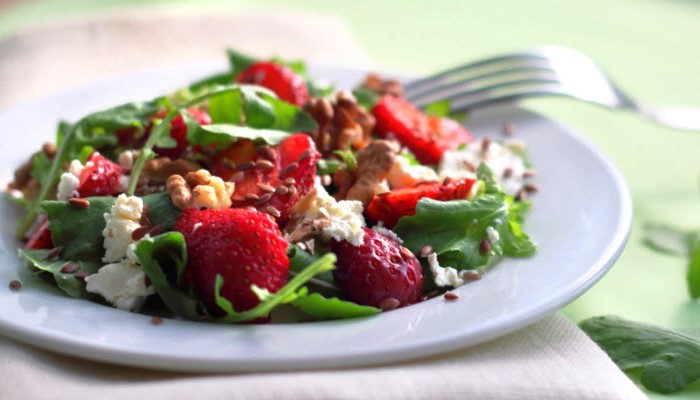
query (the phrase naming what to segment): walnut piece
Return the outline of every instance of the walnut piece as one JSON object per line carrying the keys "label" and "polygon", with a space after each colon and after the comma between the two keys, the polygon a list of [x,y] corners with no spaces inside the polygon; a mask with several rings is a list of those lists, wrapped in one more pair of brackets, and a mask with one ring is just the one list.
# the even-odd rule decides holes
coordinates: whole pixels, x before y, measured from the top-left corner
{"label": "walnut piece", "polygon": [[377,73],[371,73],[366,76],[364,81],[362,82],[361,87],[371,90],[381,96],[385,95],[389,95],[397,97],[403,97],[403,86],[399,81],[392,79],[382,79]]}
{"label": "walnut piece", "polygon": [[325,156],[331,155],[335,150],[362,149],[369,143],[371,132],[375,124],[375,118],[361,106],[350,92],[341,91],[336,94],[336,98],[332,101],[322,98],[313,98],[304,105],[304,110],[314,118],[318,124],[318,129],[310,133],[319,151]]}
{"label": "walnut piece", "polygon": [[[355,177],[354,181],[343,197],[348,200],[358,200],[362,202],[365,207],[377,192],[390,170],[394,162],[394,159],[399,150],[398,144],[394,142],[386,140],[376,140],[357,154],[357,167],[353,172]],[[346,184],[340,186],[347,186],[347,182],[343,182]]]}
{"label": "walnut piece", "polygon": [[197,171],[187,173],[184,178],[180,175],[175,174],[170,176],[166,182],[166,189],[171,198],[172,203],[180,210],[184,210],[191,207],[198,208],[221,209],[230,207],[232,203],[231,198],[234,192],[235,185],[231,182],[224,182],[221,178],[211,175],[206,169],[201,169]]}

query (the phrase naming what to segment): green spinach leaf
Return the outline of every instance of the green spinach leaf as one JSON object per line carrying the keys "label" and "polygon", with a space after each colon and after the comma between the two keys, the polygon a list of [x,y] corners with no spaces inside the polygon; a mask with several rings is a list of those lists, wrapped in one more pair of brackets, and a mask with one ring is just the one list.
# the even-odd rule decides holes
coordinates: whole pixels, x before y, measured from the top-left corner
{"label": "green spinach leaf", "polygon": [[382,311],[375,307],[359,305],[352,302],[341,300],[335,297],[331,298],[326,298],[318,293],[313,293],[301,296],[289,303],[308,315],[320,320],[329,319],[341,319],[362,317],[374,315]]}
{"label": "green spinach leaf", "polygon": [[[58,287],[71,297],[87,299],[91,296],[86,292],[84,280],[75,276],[77,272],[95,273],[102,265],[101,263],[89,261],[69,261],[56,257],[49,260],[48,257],[51,250],[41,249],[26,249],[21,252],[23,258],[33,267],[40,271],[48,273],[52,275]],[[79,268],[65,270],[64,268],[68,263],[77,264]]]}

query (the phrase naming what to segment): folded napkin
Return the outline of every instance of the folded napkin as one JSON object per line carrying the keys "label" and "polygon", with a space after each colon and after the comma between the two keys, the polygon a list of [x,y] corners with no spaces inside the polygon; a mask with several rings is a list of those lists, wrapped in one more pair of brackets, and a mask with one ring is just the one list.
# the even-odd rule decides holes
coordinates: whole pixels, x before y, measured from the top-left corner
{"label": "folded napkin", "polygon": [[[50,353],[0,337],[0,374],[3,378],[0,397],[38,399],[62,397],[114,399],[130,398],[205,399],[230,398],[281,399],[400,399],[409,398],[538,399],[644,399],[644,395],[583,332],[560,314],[556,314],[517,332],[491,342],[438,356],[395,364],[338,370],[200,375],[153,371],[103,364]],[[369,65],[369,59],[345,25],[335,16],[267,10],[264,14],[198,14],[160,11],[147,13],[134,11],[67,22],[23,31],[0,40],[0,108],[91,80],[138,69],[220,59],[223,48],[230,46],[261,56],[279,54],[333,64]]]}

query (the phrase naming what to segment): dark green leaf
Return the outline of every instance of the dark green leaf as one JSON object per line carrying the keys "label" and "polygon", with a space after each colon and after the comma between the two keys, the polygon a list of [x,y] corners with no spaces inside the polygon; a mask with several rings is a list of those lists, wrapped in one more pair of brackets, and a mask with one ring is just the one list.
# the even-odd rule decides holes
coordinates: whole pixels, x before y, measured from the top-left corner
{"label": "dark green leaf", "polygon": [[209,99],[209,109],[208,111],[213,123],[218,124],[224,123],[228,124],[241,125],[243,124],[243,100],[239,91],[230,91],[211,96]]}
{"label": "dark green leaf", "polygon": [[176,218],[180,213],[181,211],[173,205],[170,196],[165,192],[160,192],[147,195],[141,198],[148,210],[148,218],[153,226],[161,226],[166,230],[172,230]]}
{"label": "dark green leaf", "polygon": [[169,309],[178,315],[193,320],[202,320],[207,316],[197,311],[202,309],[199,299],[184,287],[183,278],[184,270],[187,264],[187,253],[184,238],[180,232],[169,232],[152,238],[145,238],[138,242],[135,253],[156,292]]}
{"label": "dark green leaf", "polygon": [[268,99],[276,99],[272,93],[267,93],[270,95],[267,99],[262,97],[263,93],[259,86],[251,85],[240,85],[240,92],[243,99],[243,113],[245,116],[245,124],[250,127],[255,128],[266,128],[270,127],[275,123],[276,115],[275,109]]}
{"label": "dark green leaf", "polygon": [[621,369],[626,371],[642,367],[640,378],[642,385],[652,391],[662,393],[670,393],[680,391],[700,377],[700,342],[692,337],[651,325],[627,320],[613,316],[604,316],[591,318],[581,322],[580,326],[610,357]]}
{"label": "dark green leaf", "polygon": [[[85,291],[85,284],[83,279],[76,278],[75,273],[79,272],[94,273],[103,265],[99,262],[81,261],[68,261],[55,257],[48,261],[47,258],[51,250],[41,249],[27,249],[22,251],[22,257],[32,266],[38,270],[52,275],[58,287],[71,297],[80,298],[87,298],[91,296]],[[73,263],[78,264],[80,268],[70,273],[66,273],[61,271],[64,266],[69,263]]]}
{"label": "dark green leaf", "polygon": [[318,319],[337,319],[354,318],[374,315],[382,311],[378,308],[360,305],[347,301],[341,300],[335,297],[328,299],[317,293],[313,293],[293,300],[290,304],[299,309],[306,314]]}
{"label": "dark green leaf", "polygon": [[316,171],[317,175],[326,175],[324,174],[332,175],[340,169],[347,166],[341,161],[333,159],[328,159],[320,158],[317,162]]}
{"label": "dark green leaf", "polygon": [[231,71],[234,79],[245,69],[254,63],[258,61],[256,58],[247,55],[232,49],[227,49],[227,54],[230,66]]}

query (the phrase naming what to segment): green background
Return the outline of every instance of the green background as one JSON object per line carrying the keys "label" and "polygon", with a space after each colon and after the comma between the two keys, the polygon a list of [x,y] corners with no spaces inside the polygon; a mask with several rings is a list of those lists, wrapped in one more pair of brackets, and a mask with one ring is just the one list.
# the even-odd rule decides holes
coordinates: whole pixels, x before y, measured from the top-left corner
{"label": "green background", "polygon": [[[465,1],[438,0],[432,1],[332,1],[309,0],[287,1],[147,1],[45,0],[13,5],[0,15],[0,35],[64,16],[111,9],[125,5],[142,8],[147,12],[157,12],[158,4],[183,4],[188,8],[257,9],[279,7],[335,13],[346,21],[377,65],[383,68],[416,73],[425,73],[487,55],[546,44],[558,44],[574,47],[592,56],[621,86],[640,99],[659,104],[700,106],[700,0],[600,0],[578,1],[551,0]],[[642,243],[641,226],[647,221],[660,221],[687,228],[700,228],[700,163],[697,153],[700,134],[676,131],[654,125],[634,115],[606,110],[595,106],[563,99],[538,99],[525,102],[525,106],[567,124],[584,134],[617,164],[628,181],[633,196],[635,221],[628,245],[613,269],[592,289],[563,310],[574,322],[595,315],[614,314],[671,328],[699,328],[700,303],[689,300],[685,283],[686,260],[648,250]],[[651,394],[652,398],[700,398],[700,383],[683,392],[667,396]]]}

